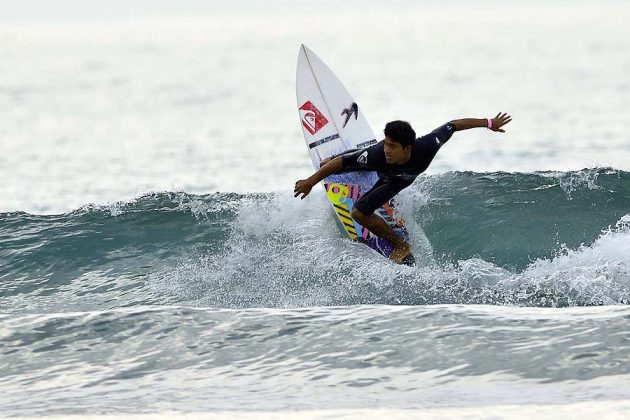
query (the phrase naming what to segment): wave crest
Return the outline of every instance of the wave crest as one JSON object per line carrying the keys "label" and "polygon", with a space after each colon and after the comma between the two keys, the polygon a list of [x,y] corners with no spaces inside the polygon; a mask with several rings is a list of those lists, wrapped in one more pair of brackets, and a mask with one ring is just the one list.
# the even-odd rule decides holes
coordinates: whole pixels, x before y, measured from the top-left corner
{"label": "wave crest", "polygon": [[113,307],[123,305],[183,302],[218,307],[289,307],[383,303],[390,304],[475,303],[534,306],[580,306],[630,302],[630,173],[605,169],[594,169],[567,173],[449,173],[423,177],[399,197],[399,210],[408,221],[419,266],[411,268],[394,265],[360,244],[352,243],[341,236],[322,191],[315,191],[307,201],[296,200],[289,194],[215,194],[157,193],[106,206],[86,206],[69,214],[50,216],[8,213],[0,214],[0,254],[5,262],[0,267],[0,277],[7,286],[0,297],[7,305],[24,309],[39,306]]}

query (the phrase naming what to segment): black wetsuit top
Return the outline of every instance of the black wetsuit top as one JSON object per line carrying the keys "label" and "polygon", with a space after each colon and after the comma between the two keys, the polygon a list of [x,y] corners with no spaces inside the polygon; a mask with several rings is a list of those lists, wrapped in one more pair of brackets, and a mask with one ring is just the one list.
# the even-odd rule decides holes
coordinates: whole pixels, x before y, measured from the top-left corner
{"label": "black wetsuit top", "polygon": [[386,203],[399,192],[411,184],[417,176],[426,170],[442,145],[448,141],[456,130],[455,126],[447,122],[430,133],[415,140],[409,161],[403,164],[388,164],[385,157],[383,141],[364,149],[349,151],[342,155],[343,172],[366,171],[376,171],[380,179],[376,184],[355,203],[355,207],[363,214],[370,214]]}

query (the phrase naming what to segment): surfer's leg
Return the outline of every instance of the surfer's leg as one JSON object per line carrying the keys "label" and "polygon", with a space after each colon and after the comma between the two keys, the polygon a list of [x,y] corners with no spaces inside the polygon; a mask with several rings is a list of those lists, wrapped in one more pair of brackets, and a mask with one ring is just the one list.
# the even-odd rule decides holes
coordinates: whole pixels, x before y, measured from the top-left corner
{"label": "surfer's leg", "polygon": [[374,234],[389,241],[394,246],[394,250],[389,258],[396,262],[399,262],[410,253],[410,245],[392,229],[383,218],[373,213],[368,215],[363,214],[355,207],[352,212],[353,219]]}
{"label": "surfer's leg", "polygon": [[390,257],[394,262],[400,262],[411,253],[410,245],[392,229],[392,227],[382,218],[374,213],[374,211],[389,201],[400,191],[410,185],[413,181],[383,181],[381,178],[375,185],[354,204],[352,211],[352,218],[374,234],[389,241],[395,247]]}

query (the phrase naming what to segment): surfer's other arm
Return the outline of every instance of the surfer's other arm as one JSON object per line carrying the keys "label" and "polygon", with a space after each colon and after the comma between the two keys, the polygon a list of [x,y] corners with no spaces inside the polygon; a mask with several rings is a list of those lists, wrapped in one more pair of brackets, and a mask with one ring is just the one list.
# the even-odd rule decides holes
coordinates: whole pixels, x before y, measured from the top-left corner
{"label": "surfer's other arm", "polygon": [[327,177],[343,169],[343,163],[342,156],[338,156],[328,161],[317,171],[310,177],[304,180],[298,180],[295,184],[294,193],[294,197],[298,197],[301,193],[301,199],[305,198],[310,192],[314,185],[315,185]]}
{"label": "surfer's other arm", "polygon": [[492,131],[504,133],[505,131],[501,127],[509,123],[512,119],[512,117],[506,113],[500,113],[494,118],[490,119],[484,118],[480,119],[476,118],[469,118],[461,119],[450,121],[450,123],[454,125],[457,131],[465,130],[473,128],[487,128],[492,130]]}

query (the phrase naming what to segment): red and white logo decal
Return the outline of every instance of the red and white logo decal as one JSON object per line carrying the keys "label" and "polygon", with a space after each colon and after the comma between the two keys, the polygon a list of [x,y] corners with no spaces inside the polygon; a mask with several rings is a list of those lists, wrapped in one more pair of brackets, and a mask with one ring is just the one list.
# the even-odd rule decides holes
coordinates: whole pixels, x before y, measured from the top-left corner
{"label": "red and white logo decal", "polygon": [[328,121],[322,113],[309,101],[307,101],[299,108],[302,122],[303,126],[313,135],[328,123]]}

